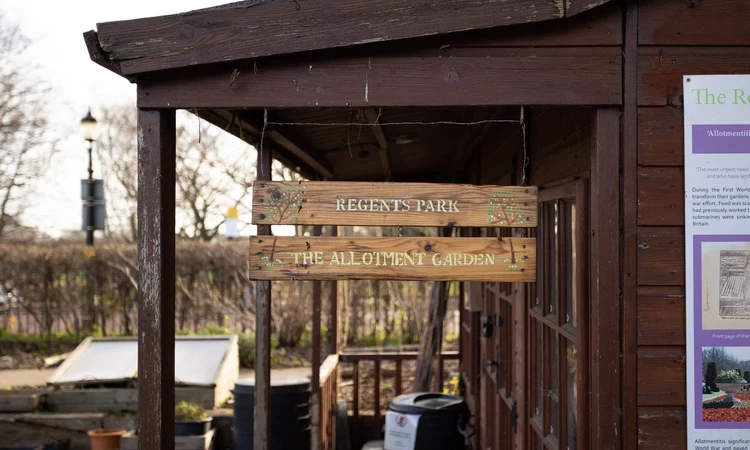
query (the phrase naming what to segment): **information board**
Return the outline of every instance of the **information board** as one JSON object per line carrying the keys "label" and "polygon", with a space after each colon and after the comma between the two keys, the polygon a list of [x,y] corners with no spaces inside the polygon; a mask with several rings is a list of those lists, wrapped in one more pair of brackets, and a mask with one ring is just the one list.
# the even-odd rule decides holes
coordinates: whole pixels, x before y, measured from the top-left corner
{"label": "information board", "polygon": [[684,94],[686,267],[686,285],[688,448],[695,450],[750,450],[750,392],[744,389],[750,376],[750,284],[750,75],[701,76],[685,76],[683,80]]}

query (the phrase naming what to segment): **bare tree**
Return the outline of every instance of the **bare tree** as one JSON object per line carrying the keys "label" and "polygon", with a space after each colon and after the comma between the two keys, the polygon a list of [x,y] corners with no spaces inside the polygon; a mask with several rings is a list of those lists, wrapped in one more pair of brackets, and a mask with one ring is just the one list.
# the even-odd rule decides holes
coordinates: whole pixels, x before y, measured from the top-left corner
{"label": "bare tree", "polygon": [[219,228],[224,221],[224,213],[231,207],[242,207],[249,211],[249,193],[253,179],[252,164],[247,152],[239,152],[232,154],[224,149],[218,130],[214,127],[207,127],[205,122],[198,122],[195,127],[188,125],[179,125],[177,131],[177,207],[183,222],[178,224],[180,236],[203,241],[210,241],[218,234]]}
{"label": "bare tree", "polygon": [[99,113],[102,132],[96,146],[102,166],[102,173],[109,200],[107,205],[108,211],[108,229],[120,232],[126,240],[134,243],[137,239],[137,111],[133,105],[115,105],[101,108]]}
{"label": "bare tree", "polygon": [[49,130],[46,114],[46,103],[48,91],[34,76],[34,67],[24,55],[29,42],[21,33],[17,25],[9,22],[0,11],[0,239],[12,228],[19,225],[19,219],[26,205],[25,199],[45,170],[55,146],[48,134]]}
{"label": "bare tree", "polygon": [[[252,165],[246,151],[230,152],[224,148],[225,144],[218,129],[183,112],[179,117],[176,135],[177,142],[176,193],[177,222],[178,232],[182,237],[210,242],[218,233],[219,227],[224,222],[224,214],[229,207],[242,207],[250,211],[248,192],[252,182]],[[137,125],[136,108],[131,105],[104,107],[101,112],[102,134],[98,145],[107,187],[111,226],[118,230],[129,240],[134,241],[137,235],[137,145],[136,141]]]}

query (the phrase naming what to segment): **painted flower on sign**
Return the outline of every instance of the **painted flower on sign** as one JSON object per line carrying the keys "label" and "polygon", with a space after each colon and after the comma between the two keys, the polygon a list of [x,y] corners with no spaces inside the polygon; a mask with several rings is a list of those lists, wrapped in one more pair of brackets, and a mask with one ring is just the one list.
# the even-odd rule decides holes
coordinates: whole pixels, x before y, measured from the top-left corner
{"label": "painted flower on sign", "polygon": [[489,205],[487,213],[487,223],[505,226],[521,225],[526,223],[527,219],[524,215],[517,197],[514,195],[502,193],[495,193],[489,200]]}
{"label": "painted flower on sign", "polygon": [[268,198],[264,200],[268,217],[270,221],[277,224],[288,223],[293,223],[296,219],[305,201],[304,195],[305,191],[304,185],[282,188],[273,190]]}

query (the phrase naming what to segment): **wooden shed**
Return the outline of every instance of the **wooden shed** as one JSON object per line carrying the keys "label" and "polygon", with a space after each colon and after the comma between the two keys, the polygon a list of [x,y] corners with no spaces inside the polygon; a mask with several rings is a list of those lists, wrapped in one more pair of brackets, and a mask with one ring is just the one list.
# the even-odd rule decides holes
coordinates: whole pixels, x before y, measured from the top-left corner
{"label": "wooden shed", "polygon": [[[84,37],[93,61],[137,84],[139,128],[139,412],[162,419],[140,423],[139,449],[167,449],[173,444],[175,108],[188,110],[259,148],[258,180],[269,180],[272,156],[311,180],[416,182],[538,186],[539,226],[529,234],[538,240],[537,283],[465,283],[459,358],[467,399],[478,426],[471,440],[472,449],[693,449],[687,438],[683,112],[683,75],[750,73],[750,6],[743,0],[685,0],[569,1],[551,0],[461,1],[249,0],[177,15],[100,24]],[[367,360],[343,354],[320,365],[320,281],[312,317],[318,352],[313,374],[313,394],[319,408],[313,445],[317,448],[336,448],[331,415],[337,398],[335,373],[338,362]],[[255,447],[268,449],[269,281],[258,282],[258,351]],[[462,236],[495,236],[495,228],[461,228]],[[501,230],[499,237],[524,235],[522,228]],[[371,355],[377,375],[384,355]],[[484,327],[494,327],[491,337],[482,337]],[[270,226],[262,225],[258,234],[270,234]]]}

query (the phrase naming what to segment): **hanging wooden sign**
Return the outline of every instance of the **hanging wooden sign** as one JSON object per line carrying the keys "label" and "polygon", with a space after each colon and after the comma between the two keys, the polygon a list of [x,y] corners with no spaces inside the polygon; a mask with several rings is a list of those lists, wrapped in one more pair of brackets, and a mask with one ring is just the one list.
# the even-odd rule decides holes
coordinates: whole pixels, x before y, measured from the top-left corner
{"label": "hanging wooden sign", "polygon": [[255,184],[253,191],[253,224],[351,225],[376,226],[450,226],[473,227],[537,227],[537,188],[533,187],[410,183],[336,182],[273,182],[263,181]]}
{"label": "hanging wooden sign", "polygon": [[291,237],[258,236],[250,238],[250,280],[341,280],[348,279],[371,280],[425,280],[511,282],[528,282],[536,280],[536,240],[532,238],[468,238],[398,237],[313,237],[295,236]]}

